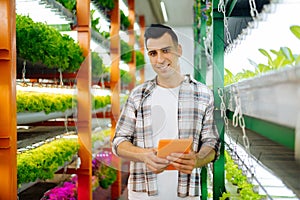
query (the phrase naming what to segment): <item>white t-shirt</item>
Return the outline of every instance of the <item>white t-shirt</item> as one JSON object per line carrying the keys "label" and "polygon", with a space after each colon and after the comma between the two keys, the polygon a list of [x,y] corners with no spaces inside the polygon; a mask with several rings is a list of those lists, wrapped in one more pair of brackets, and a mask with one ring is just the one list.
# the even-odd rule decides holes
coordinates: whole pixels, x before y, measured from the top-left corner
{"label": "white t-shirt", "polygon": [[[152,119],[153,139],[153,143],[156,148],[160,139],[173,139],[178,138],[178,103],[179,87],[173,88],[165,88],[158,86],[154,90],[151,99],[151,113]],[[140,192],[135,192],[131,189],[132,183],[128,182],[128,194],[129,200],[179,200],[184,198],[177,197],[178,171],[176,170],[167,170],[157,175],[158,195],[154,196],[150,196],[146,193]],[[199,197],[187,197],[186,199],[199,199]]]}

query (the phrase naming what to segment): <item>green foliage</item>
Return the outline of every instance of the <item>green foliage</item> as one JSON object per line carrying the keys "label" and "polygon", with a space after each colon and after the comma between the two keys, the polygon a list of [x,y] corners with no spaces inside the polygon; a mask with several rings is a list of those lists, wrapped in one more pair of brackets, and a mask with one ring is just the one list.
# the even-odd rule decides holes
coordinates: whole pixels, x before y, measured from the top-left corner
{"label": "green foliage", "polygon": [[194,30],[196,35],[199,35],[195,32],[200,29],[200,24],[201,18],[205,19],[207,27],[212,25],[212,4],[211,0],[195,0],[194,3],[194,12],[195,20],[197,28],[195,29]]}
{"label": "green foliage", "polygon": [[141,51],[137,50],[135,51],[136,59],[136,70],[140,70],[140,69],[144,68],[145,62],[144,56]]}
{"label": "green foliage", "polygon": [[110,33],[105,31],[103,31],[100,33],[104,38],[108,39],[110,37]]}
{"label": "green foliage", "polygon": [[66,111],[67,109],[71,109],[74,105],[73,99],[72,101],[73,96],[68,94],[56,94],[44,93],[30,92],[26,92],[18,91],[17,94],[17,112],[38,112],[43,111],[47,114],[53,112],[61,111],[62,112]]}
{"label": "green foliage", "polygon": [[59,139],[43,145],[35,149],[29,150],[23,153],[17,155],[17,181],[19,186],[24,183],[33,182],[39,179],[44,180],[53,178],[54,174],[58,169],[60,167],[64,166],[65,162],[69,162],[72,160],[73,156],[77,154],[79,147],[79,145],[76,139]]}
{"label": "green foliage", "polygon": [[[95,4],[100,6],[102,9],[107,10],[111,10],[113,9],[115,5],[114,6],[114,1],[112,0],[94,0],[92,1],[96,3]],[[76,0],[55,0],[60,3],[71,12],[76,11],[76,2],[77,4]]]}
{"label": "green foliage", "polygon": [[300,39],[300,26],[294,25],[290,27],[291,32],[299,39]]}
{"label": "green foliage", "polygon": [[[226,164],[225,162],[226,177],[227,181],[231,182],[233,185],[237,185],[239,192],[240,199],[245,199],[258,200],[263,199],[264,196],[258,194],[253,191],[253,184],[249,183],[246,176],[242,173],[242,170],[238,168],[238,167],[231,158],[228,152],[226,151],[224,152],[225,156],[225,158]],[[232,195],[228,192],[224,192],[221,197],[220,200],[224,200],[229,198]]]}
{"label": "green foliage", "polygon": [[212,24],[212,6],[210,5],[205,12],[205,14],[207,17],[206,24],[207,26],[211,26]]}
{"label": "green foliage", "polygon": [[129,19],[124,13],[121,9],[120,11],[120,16],[121,20],[120,18],[121,29],[123,30],[127,30],[130,25],[130,23]]}
{"label": "green foliage", "polygon": [[102,8],[106,9],[111,10],[113,9],[115,5],[114,6],[114,1],[112,0],[92,0],[94,1],[96,5],[98,5]]}
{"label": "green foliage", "polygon": [[110,137],[111,131],[110,127],[109,129],[102,130],[94,133],[93,132],[92,137],[91,139],[93,147],[94,147],[94,143],[97,141],[103,141],[106,139],[104,138]]}
{"label": "green foliage", "polygon": [[132,59],[132,55],[133,47],[129,45],[125,41],[121,40],[121,60],[122,60],[127,63],[129,63]]}
{"label": "green foliage", "polygon": [[[227,69],[225,69],[224,84],[224,85],[228,85],[239,81],[245,79],[253,77],[262,74],[271,70],[276,70],[289,66],[294,66],[300,63],[300,55],[296,54],[293,54],[290,48],[288,47],[281,47],[278,51],[271,49],[269,53],[266,49],[258,49],[260,53],[266,57],[267,59],[267,64],[260,63],[260,64],[255,63],[253,60],[249,59],[250,64],[254,66],[255,67],[255,71],[248,70],[244,70],[235,75],[234,75]],[[290,29],[293,34],[299,39],[300,39],[300,26],[291,26]]]}
{"label": "green foliage", "polygon": [[224,79],[224,85],[228,85],[235,82],[235,80],[234,76],[232,72],[226,68],[224,68],[225,72]]}
{"label": "green foliage", "polygon": [[131,61],[132,55],[133,47],[128,44],[123,40],[121,40],[121,60],[122,60],[127,63],[129,63]]}
{"label": "green foliage", "polygon": [[108,94],[107,96],[92,96],[92,107],[95,109],[103,108],[104,107],[110,104],[111,104],[111,98]]}
{"label": "green foliage", "polygon": [[[77,106],[77,101],[75,97],[74,99],[74,96],[70,94],[56,94],[46,93],[30,92],[26,92],[18,91],[17,94],[17,112],[39,112],[43,111],[47,114],[51,113],[52,112],[63,112],[69,109],[71,109]],[[110,96],[92,96],[92,108],[95,109],[103,108],[104,107],[111,103],[110,100]]]}
{"label": "green foliage", "polygon": [[138,42],[139,42],[140,38],[140,35],[136,33],[136,30],[135,32],[135,41]]}
{"label": "green foliage", "polygon": [[229,192],[223,192],[222,196],[218,199],[221,200],[229,200],[231,196],[231,193]]}
{"label": "green foliage", "polygon": [[97,25],[99,24],[100,17],[97,17],[95,20],[94,17],[95,10],[91,10],[90,12],[91,18],[91,26],[95,31],[99,32],[98,27],[97,29]]}
{"label": "green foliage", "polygon": [[[120,74],[121,82],[125,84],[126,84],[130,83],[132,79],[128,71],[121,69],[120,70]],[[106,67],[105,70],[105,72],[110,73],[111,73],[110,70],[111,68],[110,67]]]}
{"label": "green foliage", "polygon": [[73,13],[73,11],[76,11],[76,0],[55,0],[60,3],[67,9],[71,12]]}
{"label": "green foliage", "polygon": [[224,85],[228,85],[239,81],[240,80],[245,79],[256,76],[257,74],[257,72],[254,72],[250,70],[247,70],[243,69],[242,72],[240,72],[235,75],[229,70],[227,68],[223,69],[225,70],[224,81]]}
{"label": "green foliage", "polygon": [[262,65],[265,67],[270,69],[268,70],[275,70],[283,67],[295,65],[298,64],[294,61],[296,61],[296,55],[295,57],[289,47],[281,47],[279,51],[274,50],[270,50],[270,52],[274,54],[275,56],[274,60],[271,55],[265,50],[263,49],[259,49],[259,50],[263,55],[267,57],[268,61],[268,64],[266,65]]}
{"label": "green foliage", "polygon": [[83,52],[78,43],[76,43],[70,36],[66,35],[62,36],[56,29],[40,22],[36,23],[30,18],[28,16],[16,15],[16,31],[17,53],[18,57],[20,57],[30,61],[34,63],[42,63],[51,68],[56,68],[65,71],[73,72],[79,69],[81,64],[84,61]]}
{"label": "green foliage", "polygon": [[122,83],[126,84],[130,83],[132,79],[128,71],[126,71],[122,69],[120,70],[121,78]]}
{"label": "green foliage", "polygon": [[92,75],[93,77],[97,77],[101,76],[104,72],[105,68],[105,64],[104,66],[103,61],[102,59],[97,52],[93,52],[91,53],[92,67]]}
{"label": "green foliage", "polygon": [[92,174],[96,176],[98,180],[99,184],[102,188],[107,189],[110,185],[114,183],[117,177],[117,170],[115,169],[111,166],[112,160],[112,156],[113,156],[111,152],[107,152],[103,151],[104,152],[100,152],[93,158],[92,163]]}
{"label": "green foliage", "polygon": [[99,185],[103,188],[106,189],[115,182],[115,181],[117,177],[117,170],[111,167],[107,166],[104,164],[102,164],[100,168],[97,176],[99,181]]}
{"label": "green foliage", "polygon": [[[130,83],[132,79],[128,71],[121,69],[120,70],[120,76],[122,83],[126,84]],[[105,72],[110,73],[110,67],[106,67],[105,70]]]}

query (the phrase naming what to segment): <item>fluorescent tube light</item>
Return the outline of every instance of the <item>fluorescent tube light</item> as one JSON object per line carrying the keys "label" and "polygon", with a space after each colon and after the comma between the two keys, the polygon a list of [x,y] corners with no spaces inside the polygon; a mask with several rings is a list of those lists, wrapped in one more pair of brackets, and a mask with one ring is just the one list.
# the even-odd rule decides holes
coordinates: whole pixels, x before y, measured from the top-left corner
{"label": "fluorescent tube light", "polygon": [[163,15],[164,21],[167,22],[168,21],[168,17],[166,9],[165,4],[162,0],[160,3]]}

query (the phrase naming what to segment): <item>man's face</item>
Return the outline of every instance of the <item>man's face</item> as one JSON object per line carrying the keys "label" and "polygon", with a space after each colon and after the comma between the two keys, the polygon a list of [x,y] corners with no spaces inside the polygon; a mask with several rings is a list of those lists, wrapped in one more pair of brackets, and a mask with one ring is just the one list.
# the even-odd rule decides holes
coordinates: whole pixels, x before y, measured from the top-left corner
{"label": "man's face", "polygon": [[154,70],[158,75],[158,76],[167,78],[171,76],[175,73],[180,73],[180,67],[178,63],[178,58],[181,56],[182,52],[181,46],[173,43],[172,38],[168,33],[163,34],[160,38],[153,39],[155,38],[149,38],[147,41],[147,45],[148,55],[150,59],[151,64]]}

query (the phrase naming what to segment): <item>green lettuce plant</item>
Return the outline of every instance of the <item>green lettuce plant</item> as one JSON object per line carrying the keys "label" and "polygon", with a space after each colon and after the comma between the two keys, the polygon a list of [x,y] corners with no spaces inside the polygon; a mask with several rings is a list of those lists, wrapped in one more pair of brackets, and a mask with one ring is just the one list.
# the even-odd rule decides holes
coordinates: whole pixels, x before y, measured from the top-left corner
{"label": "green lettuce plant", "polygon": [[121,61],[122,59],[125,63],[129,63],[132,59],[132,55],[133,47],[129,45],[125,41],[121,40]]}
{"label": "green lettuce plant", "polygon": [[[228,85],[239,81],[245,79],[257,76],[257,75],[262,74],[271,70],[276,70],[289,66],[294,66],[299,64],[300,62],[300,55],[298,54],[294,54],[289,47],[281,47],[278,51],[271,49],[269,53],[266,49],[258,49],[259,52],[267,58],[267,64],[263,64],[263,63],[258,64],[254,61],[250,59],[248,59],[251,65],[255,67],[255,71],[248,70],[244,70],[240,72],[235,75],[229,70],[225,68],[224,85]],[[293,34],[295,36],[299,39],[300,39],[300,26],[295,25],[290,27],[290,30]]]}
{"label": "green lettuce plant", "polygon": [[72,95],[64,94],[56,94],[44,93],[30,92],[26,92],[18,91],[17,94],[17,112],[38,112],[43,111],[47,114],[51,112],[61,111],[62,112],[66,111],[67,109],[71,109],[74,105],[74,103],[72,99],[73,97]]}
{"label": "green lettuce plant", "polygon": [[43,180],[50,179],[54,177],[54,173],[58,170],[59,167],[63,167],[66,163],[70,162],[77,153],[79,148],[79,145],[77,139],[58,139],[51,142],[45,144],[37,148],[30,150],[24,152],[17,155],[17,182],[19,187],[24,183],[34,182],[38,179]]}
{"label": "green lettuce plant", "polygon": [[71,12],[73,13],[73,11],[76,11],[76,0],[55,0],[60,3],[67,9]]}
{"label": "green lettuce plant", "polygon": [[145,62],[144,56],[141,51],[137,50],[135,51],[136,59],[136,70],[140,70],[140,69],[144,68]]}
{"label": "green lettuce plant", "polygon": [[107,189],[110,185],[114,183],[117,177],[117,170],[109,165],[113,164],[112,163],[112,153],[107,151],[103,151],[96,154],[92,161],[92,172],[98,179],[99,184],[102,188]]}
{"label": "green lettuce plant", "polygon": [[102,142],[108,137],[110,137],[111,131],[111,129],[107,129],[103,130],[96,132],[92,134],[92,139],[91,137],[93,147],[94,147],[94,143],[98,141],[102,141]]}
{"label": "green lettuce plant", "polygon": [[105,66],[102,59],[97,52],[93,52],[91,53],[92,67],[92,76],[95,77],[100,77],[105,71]]}
{"label": "green lettuce plant", "polygon": [[120,11],[120,18],[121,30],[127,30],[129,28],[130,24],[130,22],[128,16],[127,17],[121,9]]}
{"label": "green lettuce plant", "polygon": [[16,40],[17,56],[29,61],[33,62],[34,64],[39,63],[43,64],[50,68],[59,69],[62,71],[74,72],[78,70],[80,66],[84,59],[83,52],[78,43],[75,42],[70,36],[66,35],[61,35],[55,28],[51,27],[46,24],[38,22],[39,23],[34,22],[29,16],[16,15]]}
{"label": "green lettuce plant", "polygon": [[[244,199],[259,200],[263,199],[266,196],[255,193],[253,189],[254,185],[250,183],[249,183],[247,178],[243,173],[241,169],[239,169],[238,165],[234,162],[227,151],[224,152],[225,158],[225,163],[226,179],[234,185],[238,186],[238,192],[240,199]],[[230,199],[231,195],[230,192],[224,192],[220,200]]]}
{"label": "green lettuce plant", "polygon": [[[47,114],[48,114],[52,112],[63,112],[69,109],[71,109],[77,106],[77,98],[70,94],[54,94],[48,93],[28,92],[18,91],[17,94],[17,112],[21,113],[22,112],[39,112],[43,111]],[[111,104],[110,95],[105,95],[107,96],[92,96],[92,107],[93,109],[97,109],[102,108],[110,104]]]}

